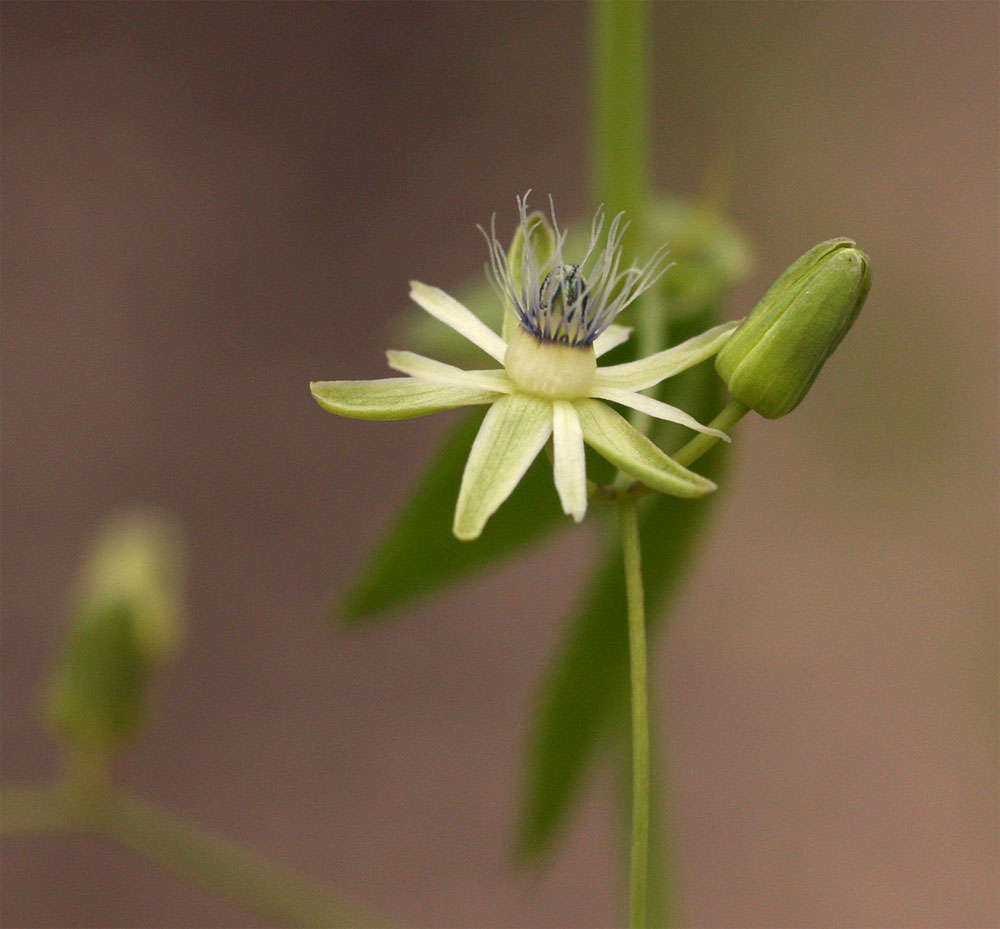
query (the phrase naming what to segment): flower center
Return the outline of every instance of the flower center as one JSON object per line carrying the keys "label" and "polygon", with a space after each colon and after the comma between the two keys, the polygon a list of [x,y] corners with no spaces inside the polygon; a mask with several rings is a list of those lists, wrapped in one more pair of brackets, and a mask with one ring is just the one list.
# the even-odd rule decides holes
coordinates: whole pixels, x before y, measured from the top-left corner
{"label": "flower center", "polygon": [[541,340],[518,325],[513,332],[507,346],[504,363],[508,374],[516,386],[525,393],[551,399],[579,399],[589,396],[596,370],[596,357],[592,345],[575,345]]}

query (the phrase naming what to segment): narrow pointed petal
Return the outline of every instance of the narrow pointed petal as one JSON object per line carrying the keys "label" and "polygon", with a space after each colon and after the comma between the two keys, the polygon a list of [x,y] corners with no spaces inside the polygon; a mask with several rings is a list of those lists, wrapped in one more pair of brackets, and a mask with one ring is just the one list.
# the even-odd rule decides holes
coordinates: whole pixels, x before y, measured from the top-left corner
{"label": "narrow pointed petal", "polygon": [[553,406],[554,481],[564,512],[578,522],[583,519],[587,506],[587,496],[584,439],[579,417],[573,404],[564,400],[555,400]]}
{"label": "narrow pointed petal", "polygon": [[506,346],[502,338],[457,300],[438,288],[429,286],[417,281],[410,281],[410,296],[420,306],[431,315],[459,333],[499,362],[503,364]]}
{"label": "narrow pointed petal", "polygon": [[674,347],[636,361],[597,369],[596,386],[636,391],[646,389],[711,357],[723,347],[741,321],[732,321],[710,329]]}
{"label": "narrow pointed petal", "polygon": [[693,498],[704,496],[717,488],[710,480],[687,469],[669,457],[646,437],[633,428],[623,417],[598,400],[588,399],[575,402],[582,428],[585,442],[613,464],[654,490],[674,496]]}
{"label": "narrow pointed petal", "polygon": [[372,420],[391,420],[411,418],[463,406],[489,403],[497,398],[497,392],[471,387],[445,386],[422,382],[409,377],[361,381],[323,381],[310,383],[311,393],[321,407],[330,412],[349,417]]}
{"label": "narrow pointed petal", "polygon": [[478,538],[489,518],[510,495],[552,433],[552,402],[533,397],[516,394],[498,399],[487,413],[471,450],[462,479],[453,526],[454,535],[464,542]]}
{"label": "narrow pointed petal", "polygon": [[412,352],[390,350],[386,353],[390,367],[421,381],[442,385],[469,387],[494,391],[498,393],[510,393],[513,388],[504,370],[467,371]]}
{"label": "narrow pointed petal", "polygon": [[593,345],[596,357],[600,357],[628,340],[632,332],[632,328],[618,325],[611,325],[603,332],[598,336]]}
{"label": "narrow pointed petal", "polygon": [[620,404],[644,413],[655,418],[680,424],[702,433],[714,436],[727,442],[731,441],[729,436],[722,431],[702,424],[696,419],[680,409],[644,395],[630,391],[611,388],[594,388],[591,393],[593,397]]}

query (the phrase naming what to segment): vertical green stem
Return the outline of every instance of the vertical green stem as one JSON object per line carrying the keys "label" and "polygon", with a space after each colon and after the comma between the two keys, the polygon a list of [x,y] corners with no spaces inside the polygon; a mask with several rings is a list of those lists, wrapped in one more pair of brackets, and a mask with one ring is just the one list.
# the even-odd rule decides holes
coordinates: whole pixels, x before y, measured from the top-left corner
{"label": "vertical green stem", "polygon": [[650,801],[649,793],[650,773],[646,631],[639,529],[636,500],[625,499],[619,509],[627,595],[631,688],[632,749],[632,831],[630,861],[630,929],[644,929],[646,922]]}
{"label": "vertical green stem", "polygon": [[613,215],[624,209],[632,221],[631,238],[625,241],[625,254],[633,255],[636,241],[644,225],[643,214],[650,188],[648,157],[648,86],[646,37],[649,12],[646,0],[597,0],[592,6],[593,33],[592,48],[592,164],[594,197]]}

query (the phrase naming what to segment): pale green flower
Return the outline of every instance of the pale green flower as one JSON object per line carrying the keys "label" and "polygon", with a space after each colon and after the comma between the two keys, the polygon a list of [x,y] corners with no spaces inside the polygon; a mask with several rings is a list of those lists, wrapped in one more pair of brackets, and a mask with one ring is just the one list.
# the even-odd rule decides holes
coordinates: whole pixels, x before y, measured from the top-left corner
{"label": "pale green flower", "polygon": [[565,234],[538,214],[527,214],[526,199],[519,198],[520,227],[508,258],[493,231],[486,235],[491,257],[490,274],[509,310],[503,338],[442,289],[411,281],[410,297],[425,311],[472,342],[503,367],[468,371],[407,351],[387,351],[389,366],[408,376],[368,381],[328,381],[311,383],[312,394],[324,409],[345,416],[376,420],[401,419],[469,405],[490,405],[470,452],[459,491],[452,531],[461,540],[477,539],[492,513],[506,500],[550,437],[555,485],[564,512],[580,522],[585,514],[588,498],[584,446],[589,445],[619,469],[654,490],[681,497],[700,497],[715,490],[715,483],[681,466],[606,404],[612,403],[726,439],[723,433],[703,425],[683,411],[640,393],[718,353],[738,323],[720,325],[679,345],[637,361],[599,368],[595,360],[629,338],[630,329],[612,324],[614,317],[654,283],[664,269],[665,250],[659,250],[645,267],[619,271],[624,225],[620,215],[611,223],[603,249],[596,250],[603,226],[603,213],[595,217],[586,254],[578,265],[563,260]]}

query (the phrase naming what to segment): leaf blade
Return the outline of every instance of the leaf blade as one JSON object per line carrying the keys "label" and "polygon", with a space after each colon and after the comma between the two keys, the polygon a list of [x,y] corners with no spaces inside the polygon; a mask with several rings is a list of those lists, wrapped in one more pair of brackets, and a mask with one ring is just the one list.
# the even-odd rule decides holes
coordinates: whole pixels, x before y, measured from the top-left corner
{"label": "leaf blade", "polygon": [[566,521],[556,500],[551,468],[543,455],[534,463],[506,503],[494,514],[479,540],[473,545],[456,540],[451,531],[452,513],[465,464],[482,417],[475,413],[463,417],[444,441],[396,519],[372,553],[342,600],[331,607],[333,616],[352,625],[372,621],[377,615],[427,596],[486,566],[510,557]]}

